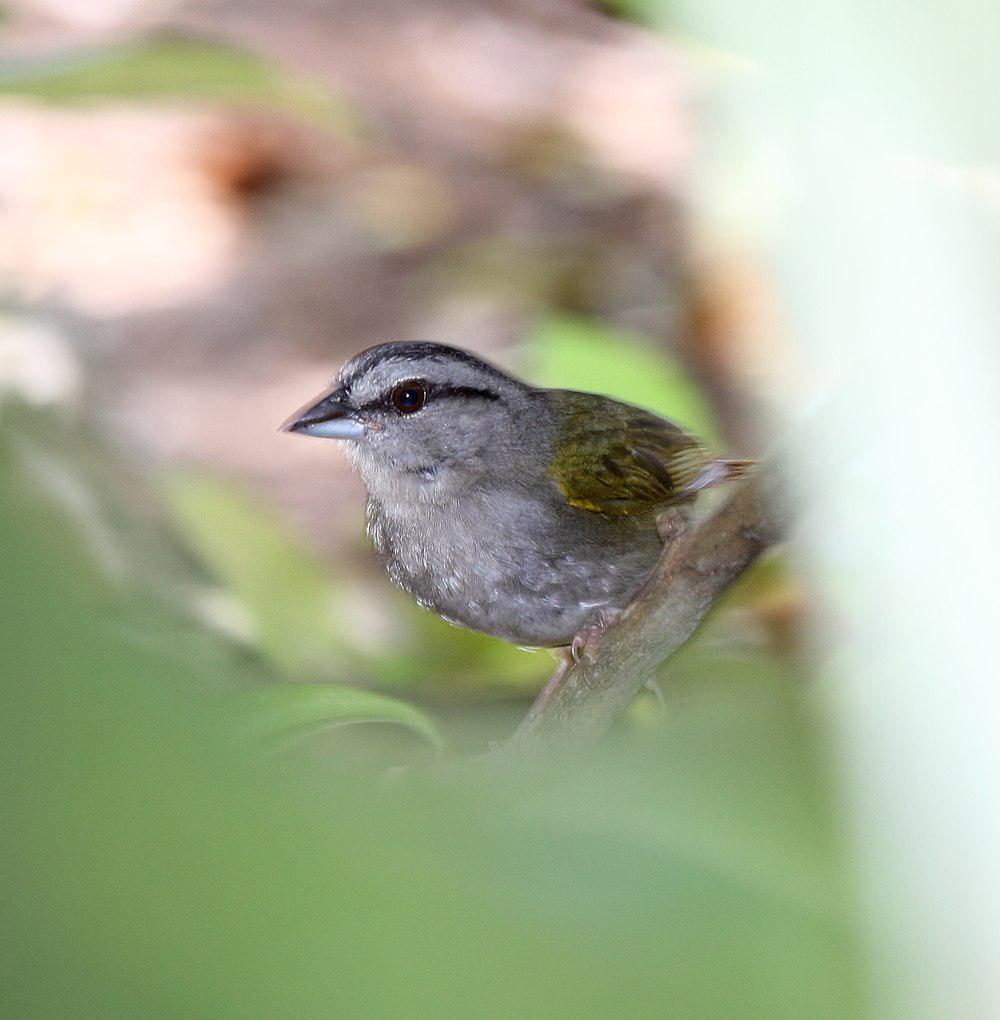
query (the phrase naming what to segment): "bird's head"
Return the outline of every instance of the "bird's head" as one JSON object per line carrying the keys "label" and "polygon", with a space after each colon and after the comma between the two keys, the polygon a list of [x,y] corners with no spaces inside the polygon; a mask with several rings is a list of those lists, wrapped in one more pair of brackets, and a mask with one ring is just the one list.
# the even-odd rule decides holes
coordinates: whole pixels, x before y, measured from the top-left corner
{"label": "bird's head", "polygon": [[464,350],[426,342],[399,342],[377,345],[355,356],[342,369],[333,386],[283,424],[284,431],[347,441],[345,450],[373,495],[385,497],[389,493],[434,497],[456,490],[471,480],[508,468],[520,459],[526,443],[537,442],[543,423],[535,391]]}

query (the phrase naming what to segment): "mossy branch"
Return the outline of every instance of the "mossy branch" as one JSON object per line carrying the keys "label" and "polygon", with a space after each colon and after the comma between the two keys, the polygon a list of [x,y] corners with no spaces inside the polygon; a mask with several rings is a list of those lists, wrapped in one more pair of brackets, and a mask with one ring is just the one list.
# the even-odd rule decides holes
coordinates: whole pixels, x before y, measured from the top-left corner
{"label": "mossy branch", "polygon": [[679,523],[652,575],[620,618],[606,628],[594,649],[585,648],[580,662],[570,664],[558,685],[542,703],[537,702],[512,738],[499,750],[502,755],[530,754],[546,748],[580,748],[597,741],[655,673],[658,667],[688,639],[718,597],[769,547],[783,538],[793,515],[791,500],[782,485],[778,467],[771,463],[746,480],[716,512],[690,527]]}

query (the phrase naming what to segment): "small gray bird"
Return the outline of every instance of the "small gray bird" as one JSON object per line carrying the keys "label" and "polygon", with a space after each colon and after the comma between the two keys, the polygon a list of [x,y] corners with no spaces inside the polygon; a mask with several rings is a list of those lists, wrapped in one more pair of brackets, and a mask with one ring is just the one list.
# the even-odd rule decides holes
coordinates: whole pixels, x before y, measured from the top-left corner
{"label": "small gray bird", "polygon": [[665,509],[691,502],[700,489],[743,475],[749,462],[718,459],[678,426],[644,410],[600,395],[528,386],[463,350],[422,341],[378,344],[347,362],[332,388],[285,423],[284,430],[346,441],[346,454],[368,489],[366,527],[391,579],[446,620],[527,647],[575,646],[574,639],[622,611],[658,561],[663,545],[656,521]]}

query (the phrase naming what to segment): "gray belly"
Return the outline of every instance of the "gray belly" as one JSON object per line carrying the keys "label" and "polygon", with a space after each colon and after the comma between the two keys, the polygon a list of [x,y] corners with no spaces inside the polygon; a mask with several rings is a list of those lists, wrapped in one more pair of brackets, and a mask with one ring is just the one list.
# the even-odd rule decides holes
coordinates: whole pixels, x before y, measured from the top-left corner
{"label": "gray belly", "polygon": [[478,505],[464,502],[451,508],[430,505],[412,506],[396,516],[370,498],[367,510],[369,535],[392,580],[447,620],[524,646],[568,645],[578,630],[595,621],[602,610],[615,611],[625,607],[654,566],[662,547],[653,519],[610,518],[570,507],[546,505],[527,500],[484,501]]}

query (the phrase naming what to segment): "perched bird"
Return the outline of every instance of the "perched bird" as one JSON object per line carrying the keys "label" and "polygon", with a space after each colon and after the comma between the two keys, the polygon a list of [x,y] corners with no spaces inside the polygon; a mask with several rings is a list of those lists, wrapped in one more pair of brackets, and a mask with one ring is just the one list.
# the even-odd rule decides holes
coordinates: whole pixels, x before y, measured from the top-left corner
{"label": "perched bird", "polygon": [[664,546],[656,520],[665,510],[691,502],[699,490],[745,474],[748,462],[716,458],[679,426],[636,407],[596,394],[529,386],[463,350],[426,342],[394,342],[375,346],[350,359],[329,391],[285,422],[286,431],[346,441],[346,454],[367,487],[366,528],[392,580],[446,620],[527,647],[575,646],[573,641],[626,607],[656,563]]}

